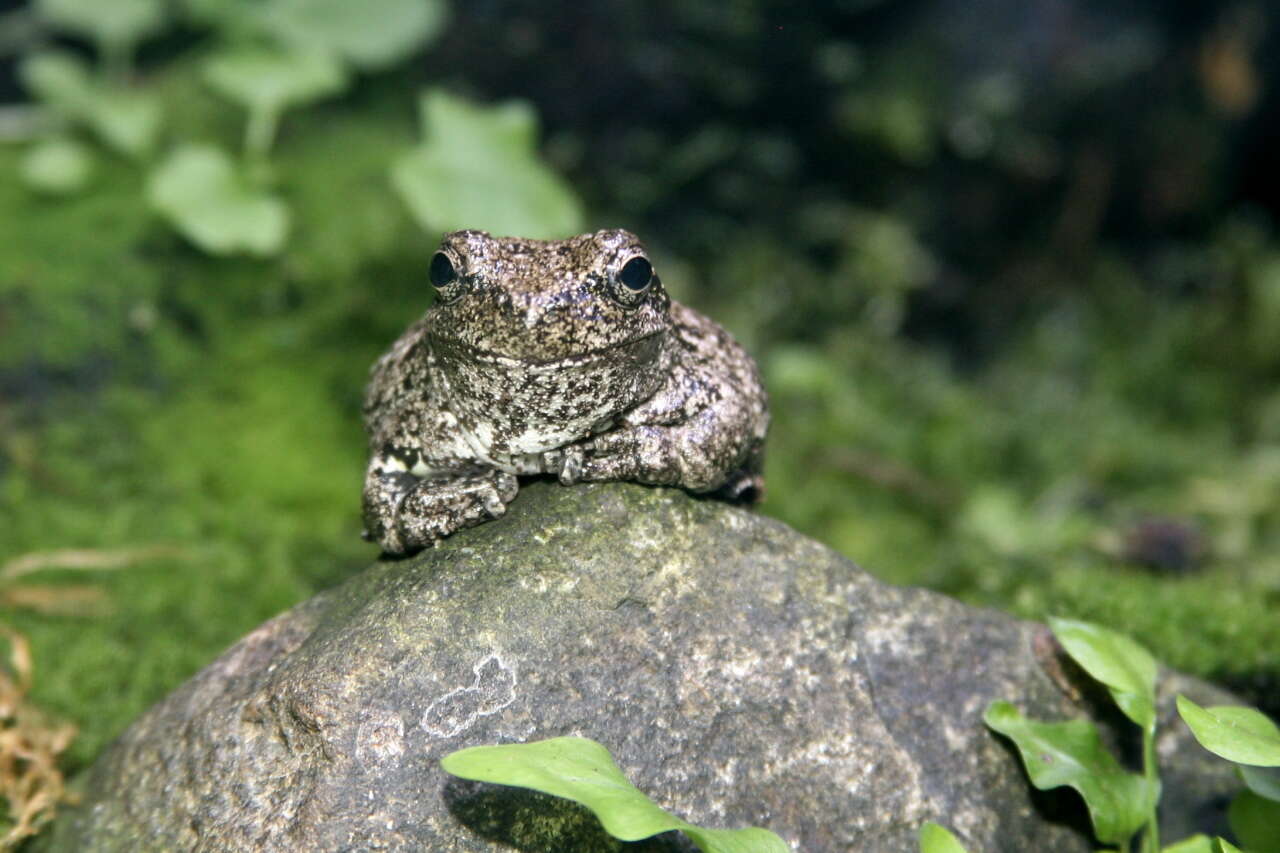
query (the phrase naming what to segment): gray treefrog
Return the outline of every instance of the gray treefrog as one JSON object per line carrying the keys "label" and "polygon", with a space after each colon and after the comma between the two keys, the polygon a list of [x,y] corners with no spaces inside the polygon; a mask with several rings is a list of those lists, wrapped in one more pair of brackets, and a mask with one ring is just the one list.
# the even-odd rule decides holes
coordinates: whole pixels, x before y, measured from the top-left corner
{"label": "gray treefrog", "polygon": [[492,237],[485,232],[469,230],[446,234],[428,269],[436,301],[374,365],[363,408],[372,451],[364,487],[365,534],[393,555],[421,548],[457,530],[501,515],[518,490],[517,475],[552,474],[566,485],[581,481],[632,480],[751,502],[762,494],[761,462],[768,421],[766,396],[755,363],[721,326],[668,297],[640,241],[626,230],[606,230],[558,241]]}

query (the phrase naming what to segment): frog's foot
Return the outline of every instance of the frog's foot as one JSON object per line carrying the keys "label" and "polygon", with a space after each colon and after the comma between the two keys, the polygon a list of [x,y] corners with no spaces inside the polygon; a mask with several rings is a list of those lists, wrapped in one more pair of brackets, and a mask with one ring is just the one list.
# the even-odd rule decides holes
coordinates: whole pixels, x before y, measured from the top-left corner
{"label": "frog's foot", "polygon": [[556,475],[562,485],[572,485],[583,480],[582,474],[585,455],[585,449],[589,442],[574,444],[548,451],[543,452],[541,462],[543,472]]}
{"label": "frog's foot", "polygon": [[736,459],[721,459],[715,452],[709,453],[704,436],[686,426],[676,427],[644,425],[617,429],[594,437],[565,449],[560,475],[561,482],[567,484],[579,481],[633,480],[654,485],[675,485],[697,492],[709,491],[722,486]]}
{"label": "frog's foot", "polygon": [[500,470],[441,479],[437,478],[418,480],[389,501],[366,496],[366,518],[370,528],[386,552],[400,554],[428,546],[456,531],[501,516],[518,491],[518,482],[514,475]]}

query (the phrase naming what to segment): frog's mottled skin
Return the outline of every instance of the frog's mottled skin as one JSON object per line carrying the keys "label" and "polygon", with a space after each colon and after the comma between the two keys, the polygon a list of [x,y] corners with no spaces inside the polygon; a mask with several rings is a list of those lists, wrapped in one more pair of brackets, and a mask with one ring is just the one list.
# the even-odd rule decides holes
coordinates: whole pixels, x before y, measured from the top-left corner
{"label": "frog's mottled skin", "polygon": [[367,535],[392,554],[415,550],[464,527],[502,515],[518,488],[516,475],[548,473],[562,481],[633,480],[721,494],[731,499],[754,500],[763,492],[760,468],[768,418],[765,395],[755,363],[719,325],[668,297],[636,237],[625,230],[606,230],[557,242],[495,237],[474,230],[446,234],[431,270],[446,269],[434,304],[374,366],[363,409],[372,452],[363,492]]}

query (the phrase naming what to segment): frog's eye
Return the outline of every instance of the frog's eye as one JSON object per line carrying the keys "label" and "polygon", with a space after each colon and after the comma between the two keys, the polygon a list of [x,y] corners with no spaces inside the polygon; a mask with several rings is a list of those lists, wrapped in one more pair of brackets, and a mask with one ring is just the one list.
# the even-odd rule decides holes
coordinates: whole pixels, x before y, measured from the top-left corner
{"label": "frog's eye", "polygon": [[637,256],[628,261],[618,273],[617,279],[624,287],[638,294],[649,286],[653,278],[653,268],[649,261],[643,257]]}
{"label": "frog's eye", "polygon": [[436,289],[444,289],[457,280],[457,272],[452,262],[444,252],[437,252],[432,259],[429,270],[429,280]]}

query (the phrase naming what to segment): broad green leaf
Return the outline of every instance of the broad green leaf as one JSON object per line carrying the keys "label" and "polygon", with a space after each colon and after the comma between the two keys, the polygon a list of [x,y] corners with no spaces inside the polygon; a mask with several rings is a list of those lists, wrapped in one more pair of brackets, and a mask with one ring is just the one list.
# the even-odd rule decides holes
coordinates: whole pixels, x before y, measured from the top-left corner
{"label": "broad green leaf", "polygon": [[160,124],[161,111],[158,99],[144,92],[102,85],[93,79],[82,62],[72,55],[58,51],[47,51],[28,57],[19,69],[24,84],[33,96],[46,103],[68,120],[88,127],[108,146],[119,153],[138,158],[148,153],[154,145]]}
{"label": "broad green leaf", "polygon": [[234,167],[229,157],[213,146],[187,145],[176,150],[152,173],[148,185],[148,201],[181,233],[202,249],[215,254],[247,253],[262,256],[278,252],[285,240],[288,224],[287,209],[279,199],[251,185]]}
{"label": "broad green leaf", "polygon": [[1260,767],[1249,765],[1239,765],[1238,769],[1242,778],[1249,790],[1264,798],[1280,802],[1280,767]]}
{"label": "broad green leaf", "polygon": [[1105,843],[1122,843],[1132,836],[1144,822],[1159,793],[1159,786],[1136,774],[1126,772],[1104,747],[1094,726],[1084,719],[1057,723],[1041,723],[1028,720],[1010,703],[997,700],[988,707],[983,719],[989,727],[1013,740],[1019,750],[1032,783],[1042,790],[1067,785],[1078,791],[1086,802],[1097,838]]}
{"label": "broad green leaf", "polygon": [[1214,843],[1209,837],[1202,834],[1197,834],[1174,844],[1163,847],[1161,853],[1215,853]]}
{"label": "broad green leaf", "polygon": [[536,121],[530,106],[518,101],[491,107],[478,106],[435,89],[425,94],[421,102],[426,140],[394,162],[391,175],[393,185],[420,224],[428,230],[481,229],[498,234],[542,238],[561,237],[580,231],[582,217],[580,202],[570,187],[535,156]]}
{"label": "broad green leaf", "polygon": [[70,139],[56,137],[36,143],[24,156],[20,166],[22,179],[27,186],[39,192],[51,195],[69,195],[81,190],[87,183],[93,169],[93,156],[91,150],[83,144]]}
{"label": "broad green leaf", "polygon": [[93,95],[93,84],[88,70],[82,61],[73,55],[63,51],[49,50],[33,54],[23,59],[19,68],[20,77],[25,87],[33,97],[70,116],[83,116]]}
{"label": "broad green leaf", "polygon": [[180,0],[181,7],[187,18],[197,24],[218,28],[225,40],[250,39],[259,36],[264,28],[264,13],[265,5],[259,0]]}
{"label": "broad green leaf", "polygon": [[166,4],[161,0],[36,0],[36,8],[40,15],[51,23],[88,38],[101,45],[130,46],[159,31],[165,22]]}
{"label": "broad green leaf", "polygon": [[159,100],[152,95],[139,91],[122,89],[102,88],[95,93],[85,116],[86,122],[103,142],[119,153],[139,159],[151,152],[157,138],[161,120],[161,106]]}
{"label": "broad green leaf", "polygon": [[920,853],[967,853],[967,851],[949,830],[936,823],[930,821],[922,824],[919,834]]}
{"label": "broad green leaf", "polygon": [[1249,853],[1280,853],[1280,803],[1261,797],[1249,790],[1244,790],[1234,798],[1228,810],[1228,819],[1232,830]]}
{"label": "broad green leaf", "polygon": [[1215,839],[1215,853],[1245,853],[1225,839],[1219,837]]}
{"label": "broad green leaf", "polygon": [[1280,727],[1263,714],[1252,708],[1236,706],[1201,707],[1180,694],[1176,700],[1178,711],[1199,743],[1210,752],[1237,763],[1267,767],[1280,766]]}
{"label": "broad green leaf", "polygon": [[1155,724],[1155,684],[1157,669],[1156,661],[1147,650],[1127,636],[1103,627],[1082,621],[1050,618],[1049,623],[1056,637],[1070,656],[1091,676],[1108,687],[1113,699],[1127,717],[1147,731],[1153,731]]}
{"label": "broad green leaf", "polygon": [[384,67],[407,57],[440,32],[445,21],[448,6],[441,0],[364,0],[356,4],[349,0],[275,0],[265,7],[267,27],[288,43],[320,46],[360,68],[373,69]]}
{"label": "broad green leaf", "polygon": [[609,834],[623,841],[639,840],[672,830],[682,831],[705,853],[785,853],[789,847],[776,835],[764,829],[719,830],[707,829],[688,824],[661,809],[628,781],[605,747],[587,738],[561,737],[525,744],[474,747],[455,752],[441,759],[442,768],[453,775],[472,780],[528,788],[577,802],[593,812]]}
{"label": "broad green leaf", "polygon": [[311,102],[342,91],[348,82],[342,67],[329,53],[317,50],[293,50],[258,48],[236,48],[212,56],[205,63],[203,69],[205,81],[221,95],[253,112],[277,114],[290,106]]}

